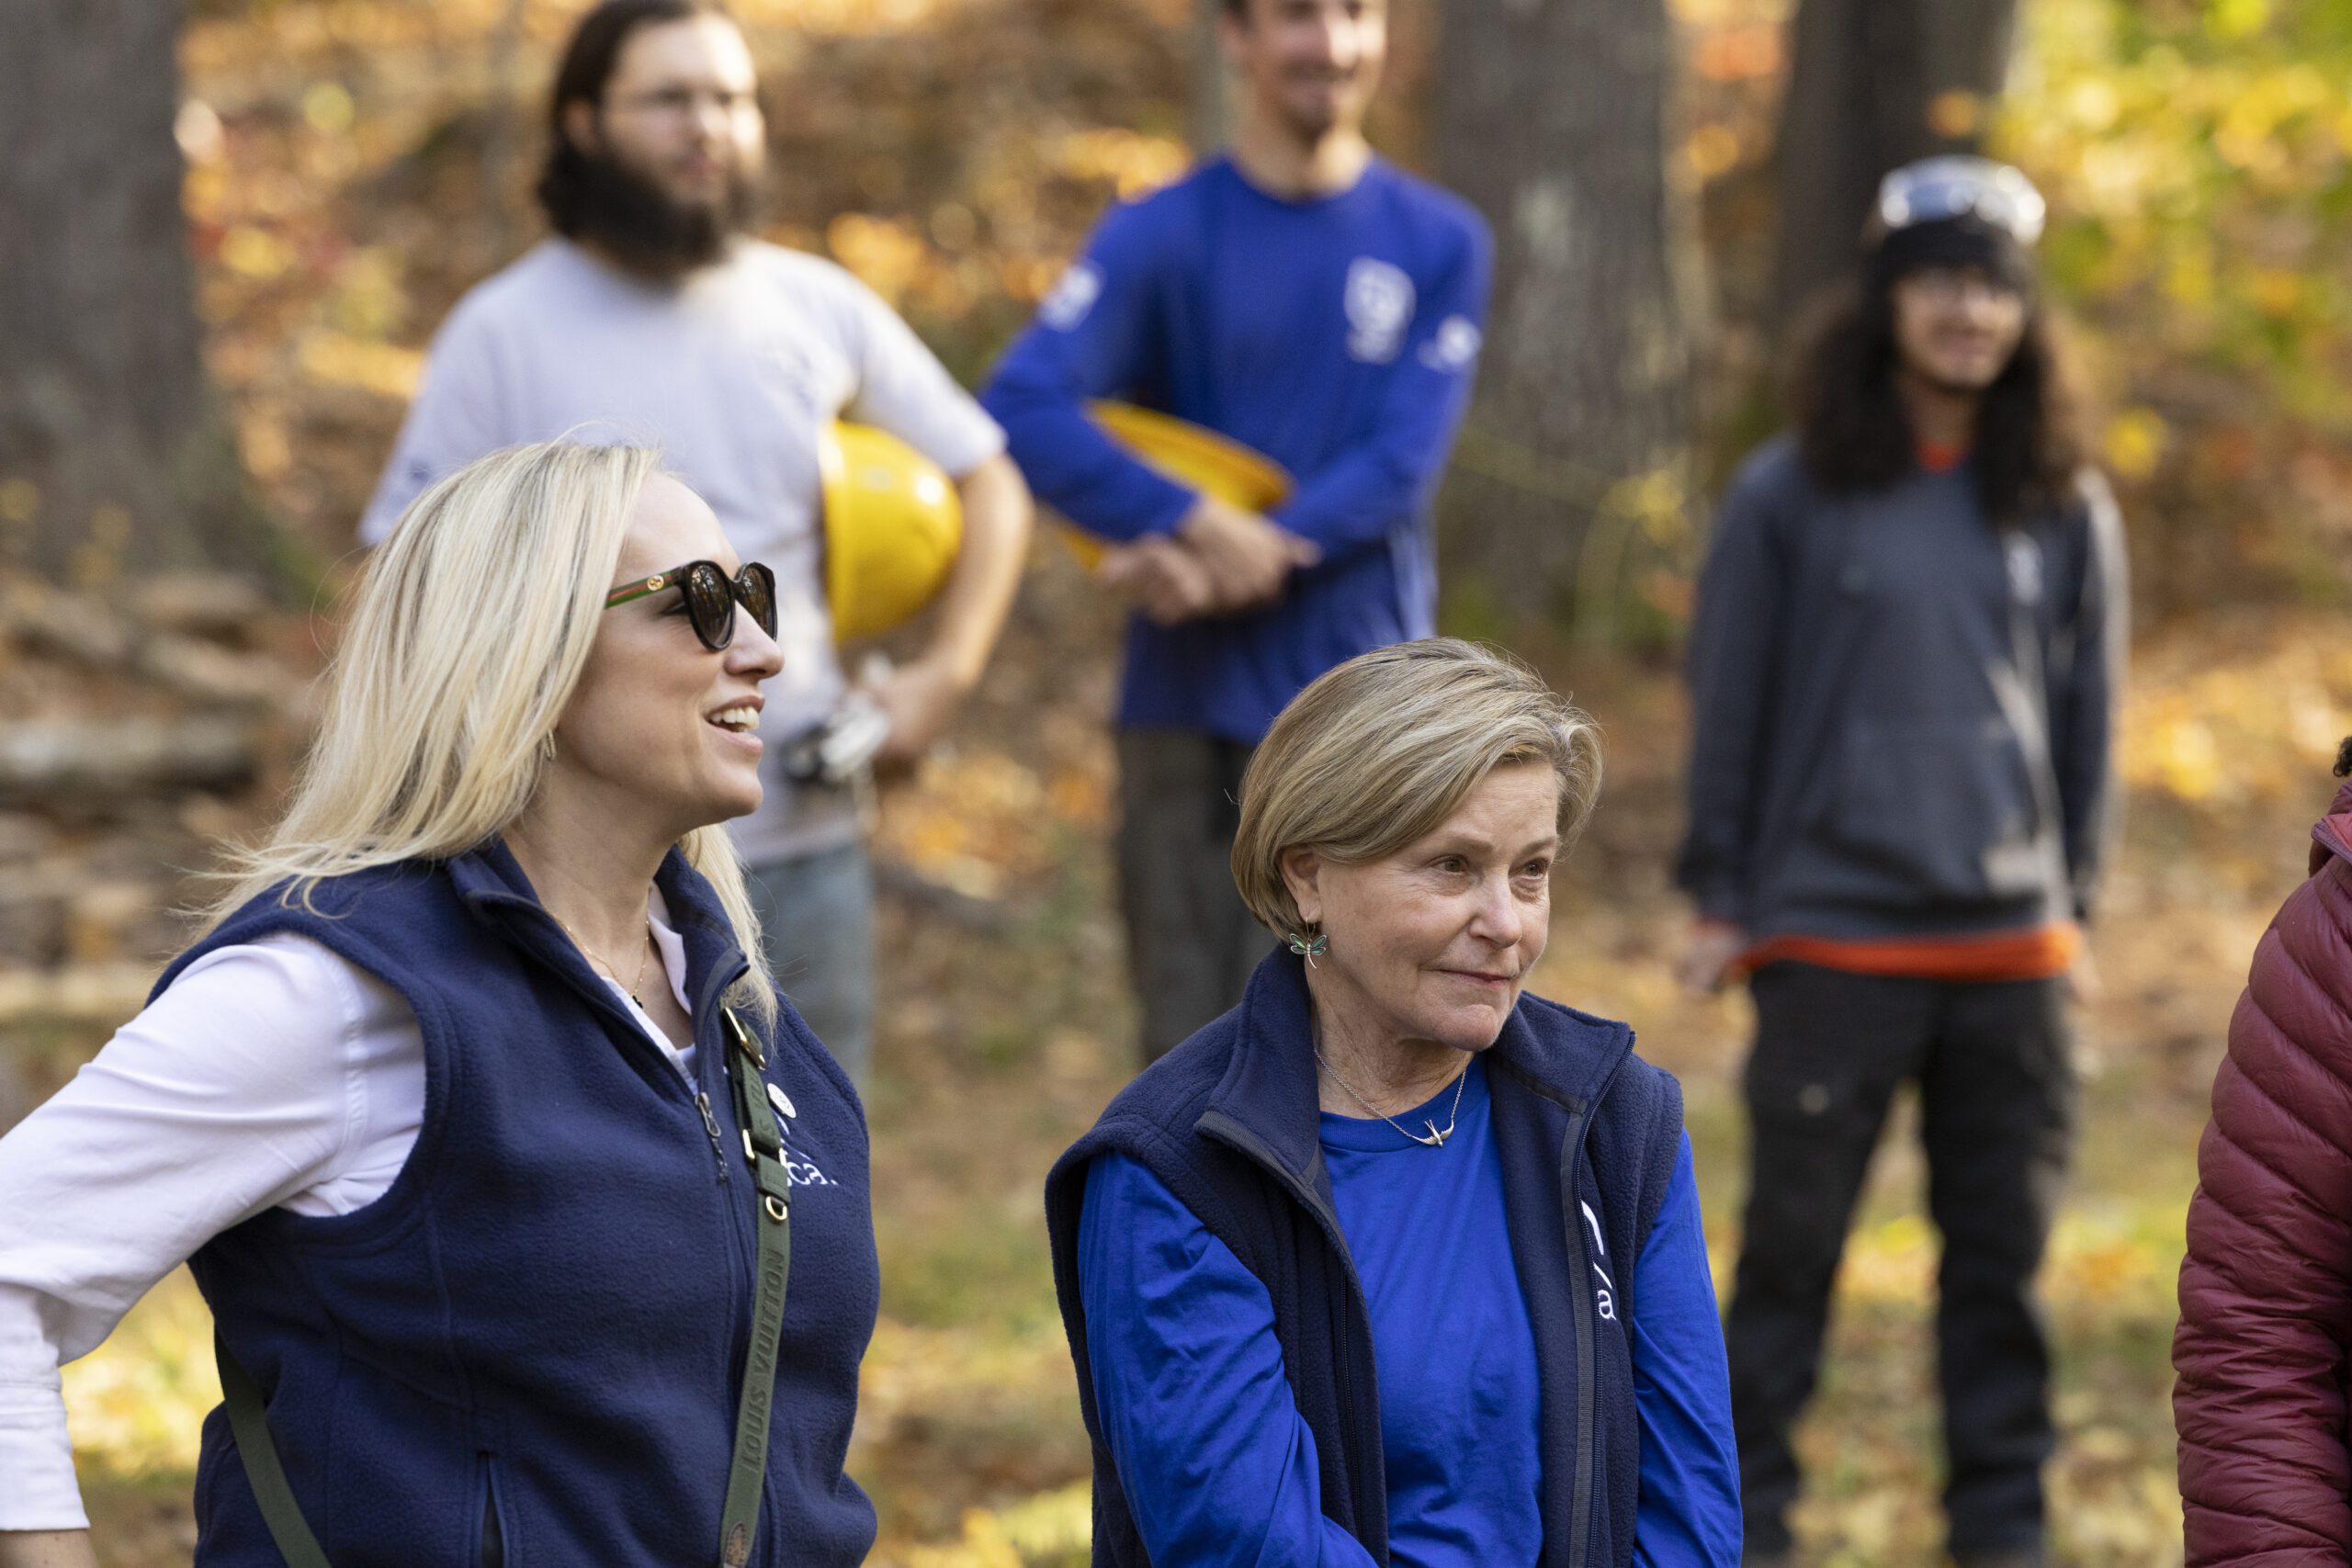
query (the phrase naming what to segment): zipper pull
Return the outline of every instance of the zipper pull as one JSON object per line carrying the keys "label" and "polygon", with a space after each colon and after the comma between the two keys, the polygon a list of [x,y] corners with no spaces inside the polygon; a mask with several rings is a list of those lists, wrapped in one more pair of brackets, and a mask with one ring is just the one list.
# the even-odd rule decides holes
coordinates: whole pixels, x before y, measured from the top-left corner
{"label": "zipper pull", "polygon": [[712,1145],[718,1167],[718,1182],[723,1185],[729,1180],[724,1141],[712,1103],[707,1091],[697,1089],[695,1098],[707,1133]]}

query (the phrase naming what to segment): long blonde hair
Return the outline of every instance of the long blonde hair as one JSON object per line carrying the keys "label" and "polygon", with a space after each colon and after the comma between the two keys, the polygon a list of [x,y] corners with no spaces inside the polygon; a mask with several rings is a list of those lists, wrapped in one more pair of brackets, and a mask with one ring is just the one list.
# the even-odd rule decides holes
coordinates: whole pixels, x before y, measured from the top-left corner
{"label": "long blonde hair", "polygon": [[[662,461],[651,448],[560,441],[510,447],[481,458],[435,483],[412,504],[361,572],[343,640],[325,678],[323,716],[280,821],[260,844],[231,851],[219,875],[228,887],[203,913],[206,931],[266,890],[285,883],[284,901],[309,904],[321,880],[406,861],[447,859],[473,850],[509,829],[537,796],[559,722],[585,669],[638,495]],[[689,831],[678,847],[716,891],[751,968],[741,998],[767,1019],[775,998],[740,860],[720,826]]]}

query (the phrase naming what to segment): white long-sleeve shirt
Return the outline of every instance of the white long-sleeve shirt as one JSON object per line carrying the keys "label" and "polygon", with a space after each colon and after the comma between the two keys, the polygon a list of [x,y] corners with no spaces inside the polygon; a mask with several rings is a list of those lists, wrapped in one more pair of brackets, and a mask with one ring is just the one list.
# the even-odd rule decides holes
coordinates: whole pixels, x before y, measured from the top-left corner
{"label": "white long-sleeve shirt", "polygon": [[[88,1523],[74,1474],[59,1368],[96,1348],[138,1299],[214,1235],[275,1206],[314,1216],[352,1213],[385,1192],[403,1166],[423,1122],[425,1075],[423,1040],[413,1010],[394,989],[308,938],[284,932],[207,953],[127,1025],[56,1095],[0,1140],[0,1530],[75,1529]],[[688,1009],[684,951],[656,893],[651,908],[656,944],[679,1007]],[[693,1046],[676,1049],[616,982],[606,980],[636,1021],[691,1077]]]}

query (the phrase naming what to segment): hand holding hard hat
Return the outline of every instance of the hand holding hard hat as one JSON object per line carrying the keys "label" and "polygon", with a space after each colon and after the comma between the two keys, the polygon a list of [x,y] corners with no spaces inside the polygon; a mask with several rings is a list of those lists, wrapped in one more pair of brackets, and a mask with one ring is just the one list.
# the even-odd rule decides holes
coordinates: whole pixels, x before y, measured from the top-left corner
{"label": "hand holding hard hat", "polygon": [[1175,539],[1157,538],[1113,547],[1073,528],[1064,533],[1073,551],[1106,584],[1134,599],[1147,615],[1164,624],[1253,607],[1275,598],[1289,571],[1318,558],[1315,547],[1268,524],[1262,514],[1288,496],[1292,479],[1277,464],[1221,434],[1164,413],[1116,402],[1096,401],[1088,412],[1111,437],[1153,468],[1198,492],[1201,498],[1179,526]]}
{"label": "hand holding hard hat", "polygon": [[1212,581],[1214,603],[1210,613],[1229,614],[1260,607],[1278,600],[1292,571],[1312,566],[1320,560],[1320,547],[1257,514],[1204,493],[1180,522],[1172,537],[1182,553],[1195,559]]}
{"label": "hand holding hard hat", "polygon": [[[1114,401],[1100,400],[1089,403],[1089,415],[1118,444],[1158,472],[1197,491],[1250,513],[1263,513],[1287,498],[1293,485],[1290,476],[1266,457],[1214,431],[1162,412]],[[1092,536],[1080,535],[1079,547],[1093,543]]]}
{"label": "hand holding hard hat", "polygon": [[1132,543],[1118,546],[1104,552],[1093,573],[1096,581],[1127,601],[1146,617],[1161,626],[1172,626],[1215,614],[1218,607],[1216,588],[1207,570],[1193,553],[1172,537],[1150,534]]}

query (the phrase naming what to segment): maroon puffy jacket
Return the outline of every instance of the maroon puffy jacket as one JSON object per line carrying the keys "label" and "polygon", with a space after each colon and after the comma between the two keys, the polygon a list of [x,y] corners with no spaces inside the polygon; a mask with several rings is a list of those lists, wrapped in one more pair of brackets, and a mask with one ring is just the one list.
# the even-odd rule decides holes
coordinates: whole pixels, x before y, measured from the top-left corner
{"label": "maroon puffy jacket", "polygon": [[2311,878],[2288,899],[2256,948],[2246,989],[2236,1007],[2199,1153],[2200,1183],[2189,1208],[2174,1354],[2180,1485],[2186,1510],[2186,1568],[2222,1563],[2300,1568],[2352,1564],[2352,1450],[2347,1445],[2347,1347],[2352,1347],[2352,783],[2313,830]]}

